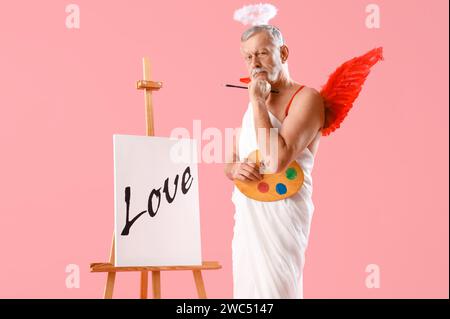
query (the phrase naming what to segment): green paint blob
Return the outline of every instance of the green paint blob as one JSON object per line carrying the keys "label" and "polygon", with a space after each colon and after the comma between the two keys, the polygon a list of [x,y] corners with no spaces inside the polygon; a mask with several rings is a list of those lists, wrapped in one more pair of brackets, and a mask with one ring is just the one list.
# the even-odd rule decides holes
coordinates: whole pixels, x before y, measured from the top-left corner
{"label": "green paint blob", "polygon": [[297,177],[297,173],[295,169],[291,167],[286,170],[286,177],[290,180],[292,180],[296,178]]}

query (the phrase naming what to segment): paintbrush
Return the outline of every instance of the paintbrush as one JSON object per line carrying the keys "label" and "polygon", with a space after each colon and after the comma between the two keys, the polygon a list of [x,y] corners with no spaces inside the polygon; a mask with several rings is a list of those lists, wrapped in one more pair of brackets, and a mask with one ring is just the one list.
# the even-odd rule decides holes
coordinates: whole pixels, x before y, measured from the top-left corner
{"label": "paintbrush", "polygon": [[[229,84],[225,84],[226,87],[231,87],[235,88],[248,89],[248,87],[244,86],[233,85]],[[279,93],[279,91],[275,89],[273,89],[269,92],[274,93]]]}

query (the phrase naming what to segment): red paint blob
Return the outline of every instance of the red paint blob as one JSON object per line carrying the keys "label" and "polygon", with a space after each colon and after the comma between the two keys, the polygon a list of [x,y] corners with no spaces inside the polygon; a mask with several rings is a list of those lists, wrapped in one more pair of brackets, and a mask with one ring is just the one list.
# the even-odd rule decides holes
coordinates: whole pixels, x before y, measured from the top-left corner
{"label": "red paint blob", "polygon": [[259,183],[257,187],[258,189],[261,193],[265,193],[269,191],[269,185],[267,183],[263,182]]}

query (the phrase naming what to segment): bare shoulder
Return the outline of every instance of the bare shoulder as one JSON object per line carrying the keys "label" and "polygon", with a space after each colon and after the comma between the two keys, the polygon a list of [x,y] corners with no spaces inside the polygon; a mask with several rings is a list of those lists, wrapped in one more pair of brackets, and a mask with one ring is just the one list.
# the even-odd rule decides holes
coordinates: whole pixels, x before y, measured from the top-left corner
{"label": "bare shoulder", "polygon": [[323,98],[319,92],[314,88],[309,87],[305,86],[301,90],[295,97],[292,103],[297,106],[293,109],[302,110],[307,109],[321,114],[324,110],[324,105]]}
{"label": "bare shoulder", "polygon": [[323,103],[323,99],[320,93],[314,88],[309,87],[305,86],[300,92],[299,97],[299,99],[307,100],[308,101],[315,104],[319,104]]}

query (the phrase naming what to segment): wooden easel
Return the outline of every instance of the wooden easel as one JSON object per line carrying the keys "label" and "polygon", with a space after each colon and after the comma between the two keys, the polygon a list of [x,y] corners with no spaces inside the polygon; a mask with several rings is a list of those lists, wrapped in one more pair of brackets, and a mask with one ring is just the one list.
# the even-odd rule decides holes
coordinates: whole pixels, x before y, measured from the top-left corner
{"label": "wooden easel", "polygon": [[[117,267],[114,266],[115,254],[115,242],[113,233],[112,243],[111,247],[109,263],[90,263],[90,272],[107,272],[107,279],[104,292],[104,299],[112,299],[116,273],[118,272],[137,271],[141,273],[140,298],[146,300],[148,291],[148,272],[152,271],[152,278],[153,298],[157,299],[161,298],[161,290],[160,275],[161,271],[180,270],[192,270],[199,298],[203,299],[207,298],[201,271],[203,270],[220,269],[223,267],[216,261],[203,261],[201,266],[163,266]],[[149,58],[143,57],[143,71],[144,79],[137,81],[137,89],[143,89],[145,93],[146,121],[147,136],[154,136],[154,123],[153,118],[152,95],[152,90],[159,90],[162,86],[162,82],[155,82],[150,80],[151,72]]]}

